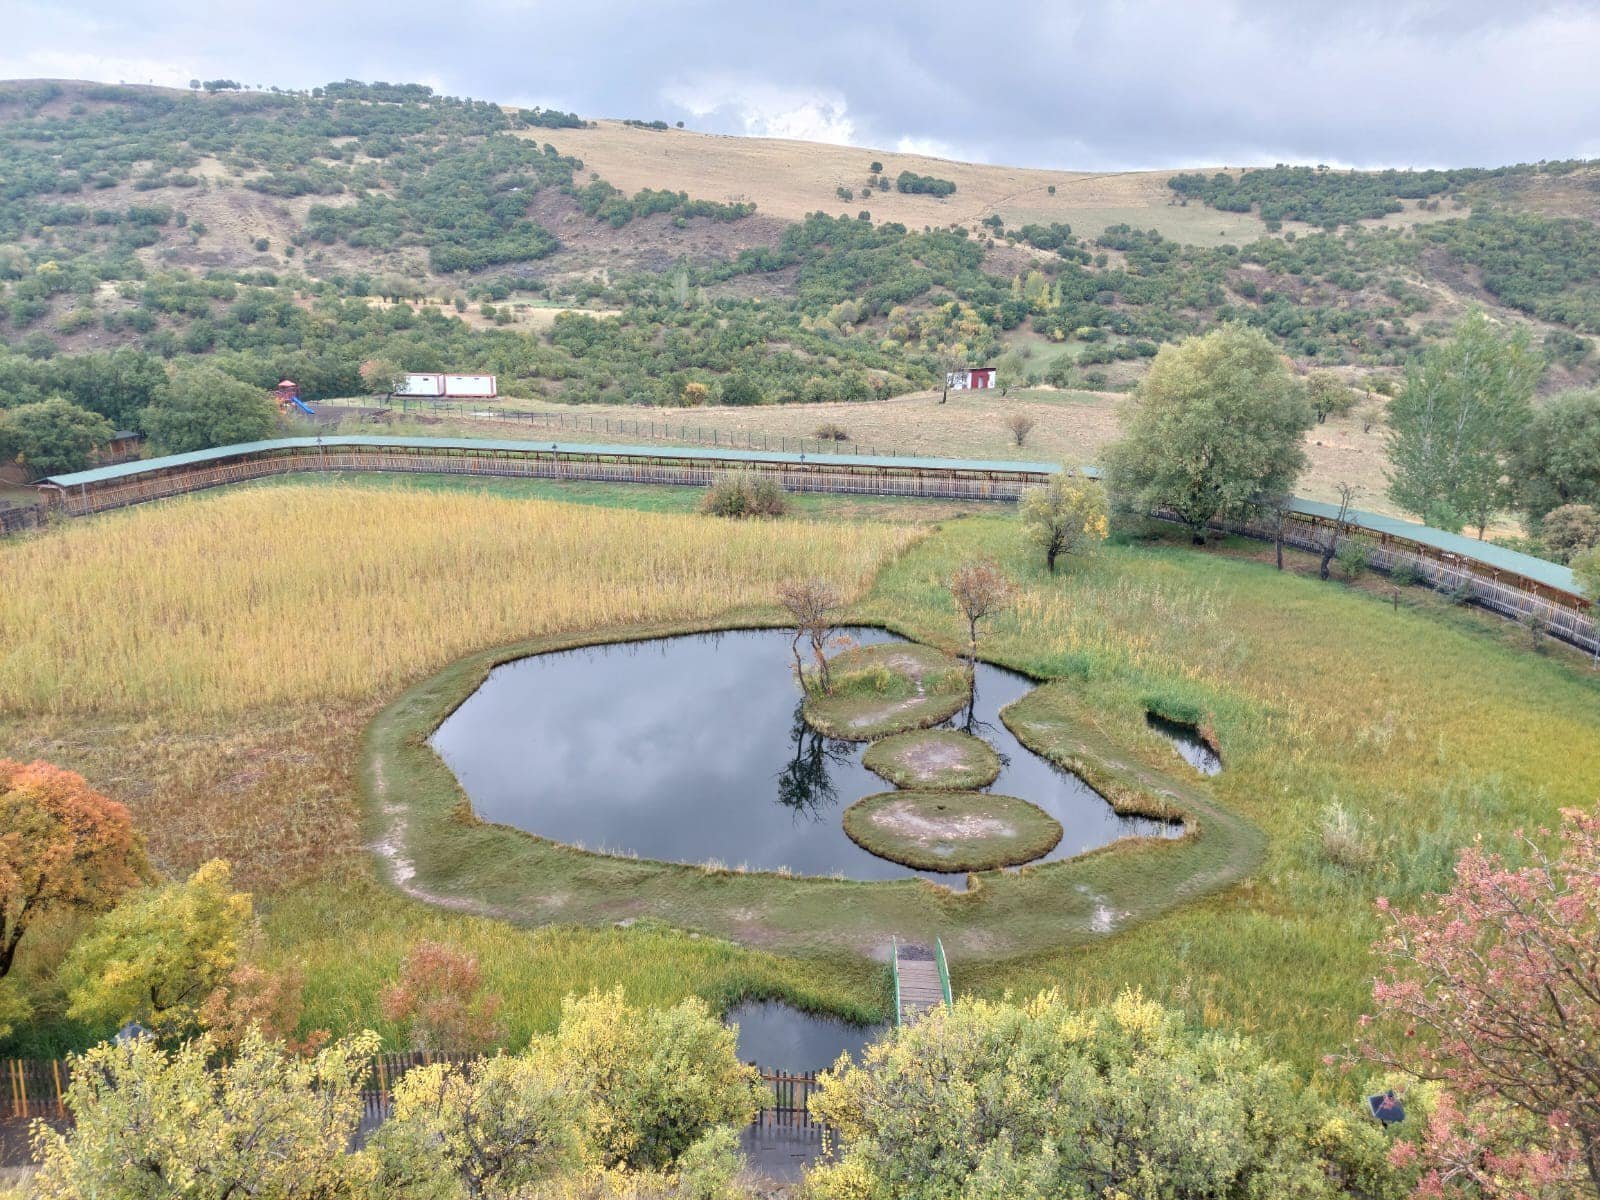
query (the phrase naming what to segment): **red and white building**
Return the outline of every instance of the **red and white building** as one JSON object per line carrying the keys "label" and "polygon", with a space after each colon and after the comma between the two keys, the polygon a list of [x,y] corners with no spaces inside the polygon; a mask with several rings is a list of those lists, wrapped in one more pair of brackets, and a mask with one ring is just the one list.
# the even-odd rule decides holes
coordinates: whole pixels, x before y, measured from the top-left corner
{"label": "red and white building", "polygon": [[996,368],[992,367],[975,367],[949,372],[947,376],[947,390],[983,390],[992,389],[995,385]]}

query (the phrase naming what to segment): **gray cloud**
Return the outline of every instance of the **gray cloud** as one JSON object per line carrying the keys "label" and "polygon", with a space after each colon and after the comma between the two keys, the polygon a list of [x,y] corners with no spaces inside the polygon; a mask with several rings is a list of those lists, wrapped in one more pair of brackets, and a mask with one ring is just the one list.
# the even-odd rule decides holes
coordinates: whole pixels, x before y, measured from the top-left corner
{"label": "gray cloud", "polygon": [[1411,0],[1196,0],[1186,3],[1151,0],[1017,0],[984,8],[898,0],[761,5],[709,0],[584,0],[491,0],[238,3],[220,11],[212,0],[7,0],[7,44],[0,48],[0,76],[80,76],[181,84],[194,75],[302,87],[348,76],[425,82],[453,94],[575,109],[587,115],[677,119],[711,131],[812,137],[894,149],[925,149],[980,160],[1087,169],[1297,161],[1358,165],[1488,165],[1544,158],[1600,156],[1600,3]]}

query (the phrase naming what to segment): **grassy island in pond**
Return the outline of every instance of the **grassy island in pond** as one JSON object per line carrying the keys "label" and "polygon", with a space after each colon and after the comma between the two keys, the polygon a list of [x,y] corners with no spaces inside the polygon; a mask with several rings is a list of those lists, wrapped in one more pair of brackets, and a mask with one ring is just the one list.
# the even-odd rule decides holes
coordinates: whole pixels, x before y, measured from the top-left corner
{"label": "grassy island in pond", "polygon": [[872,854],[920,870],[959,872],[989,870],[1031,862],[1052,850],[1064,835],[1060,823],[1036,806],[1020,798],[976,792],[928,791],[899,791],[868,796],[846,810],[843,820],[847,836]]}
{"label": "grassy island in pond", "polygon": [[863,765],[897,787],[942,790],[966,790],[985,787],[994,782],[1001,768],[999,754],[983,740],[958,730],[930,729],[895,735],[876,742],[868,749],[863,759]]}
{"label": "grassy island in pond", "polygon": [[969,703],[970,687],[965,671],[955,659],[930,647],[911,643],[895,642],[850,649],[835,656],[831,663],[832,689],[826,694],[814,692],[806,699],[804,713],[809,725],[828,736],[851,741],[869,741],[902,732],[928,728],[951,718]]}

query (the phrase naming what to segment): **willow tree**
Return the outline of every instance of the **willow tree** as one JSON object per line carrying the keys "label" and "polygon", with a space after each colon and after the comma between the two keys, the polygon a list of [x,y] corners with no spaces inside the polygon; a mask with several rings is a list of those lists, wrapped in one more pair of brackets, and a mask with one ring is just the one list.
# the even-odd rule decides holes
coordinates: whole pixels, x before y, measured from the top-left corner
{"label": "willow tree", "polygon": [[1262,332],[1239,325],[1227,325],[1208,334],[1163,347],[1136,391],[1123,438],[1108,450],[1106,480],[1115,505],[1122,512],[1171,514],[1191,531],[1196,544],[1202,544],[1211,521],[1242,516],[1260,496],[1288,492],[1306,465],[1303,434],[1314,424],[1310,405],[1276,349]]}

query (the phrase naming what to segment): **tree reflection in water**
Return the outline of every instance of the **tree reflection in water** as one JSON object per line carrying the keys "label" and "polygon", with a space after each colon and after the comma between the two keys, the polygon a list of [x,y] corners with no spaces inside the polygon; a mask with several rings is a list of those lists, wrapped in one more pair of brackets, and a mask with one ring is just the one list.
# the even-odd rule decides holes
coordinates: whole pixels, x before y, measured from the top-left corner
{"label": "tree reflection in water", "polygon": [[854,746],[850,743],[827,738],[805,722],[802,704],[795,707],[791,735],[793,755],[777,778],[777,796],[779,804],[792,810],[797,817],[804,816],[814,821],[821,820],[823,812],[837,803],[837,792],[829,772],[831,766],[847,764],[853,760]]}

